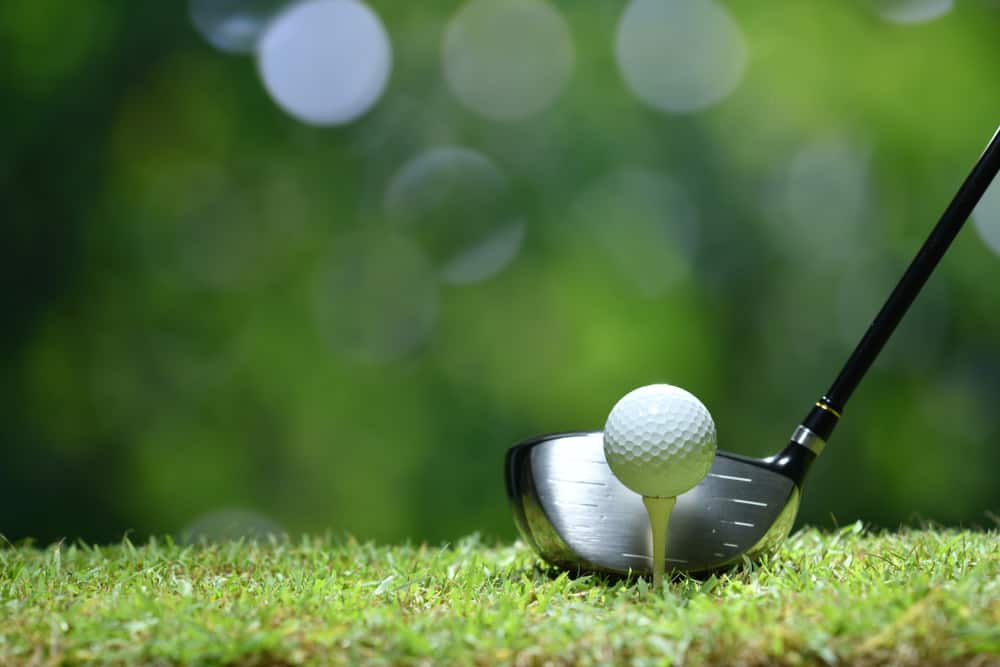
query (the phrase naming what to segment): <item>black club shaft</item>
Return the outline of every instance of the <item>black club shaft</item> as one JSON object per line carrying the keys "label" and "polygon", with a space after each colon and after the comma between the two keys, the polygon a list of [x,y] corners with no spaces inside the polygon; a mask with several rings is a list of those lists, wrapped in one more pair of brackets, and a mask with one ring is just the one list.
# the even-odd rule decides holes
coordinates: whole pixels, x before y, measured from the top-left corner
{"label": "black club shaft", "polygon": [[999,128],[966,179],[847,361],[828,391],[816,404],[802,424],[825,440],[829,438],[847,402],[883,348],[1000,169],[1000,128]]}

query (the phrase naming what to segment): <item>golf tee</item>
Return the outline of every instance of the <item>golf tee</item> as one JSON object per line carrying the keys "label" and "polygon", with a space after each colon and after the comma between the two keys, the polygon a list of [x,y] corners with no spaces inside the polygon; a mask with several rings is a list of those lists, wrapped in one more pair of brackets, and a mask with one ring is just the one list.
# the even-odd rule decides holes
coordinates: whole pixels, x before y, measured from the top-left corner
{"label": "golf tee", "polygon": [[665,570],[665,559],[668,528],[670,516],[676,501],[676,497],[661,497],[643,496],[643,501],[646,508],[650,523],[652,544],[652,558],[653,586],[655,590],[660,590],[662,586],[663,574]]}

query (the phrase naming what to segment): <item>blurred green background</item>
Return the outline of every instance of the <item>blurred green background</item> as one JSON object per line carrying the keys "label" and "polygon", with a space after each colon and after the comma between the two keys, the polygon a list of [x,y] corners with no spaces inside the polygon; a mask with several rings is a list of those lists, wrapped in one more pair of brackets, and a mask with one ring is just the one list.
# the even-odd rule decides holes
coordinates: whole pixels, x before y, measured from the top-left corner
{"label": "blurred green background", "polygon": [[[761,3],[664,0],[590,3],[487,0],[409,3],[343,0],[145,3],[36,1],[0,3],[0,183],[3,235],[0,532],[8,538],[113,540],[123,535],[330,531],[383,540],[446,541],[473,531],[513,539],[500,468],[508,445],[541,432],[600,428],[614,402],[631,388],[663,380],[689,389],[712,410],[723,449],[760,457],[776,450],[831,380],[1000,121],[1000,3],[983,0],[910,0]],[[916,519],[993,526],[1000,503],[1000,186],[994,186],[858,392],[806,491],[799,521],[827,526],[856,519],[890,527]]]}

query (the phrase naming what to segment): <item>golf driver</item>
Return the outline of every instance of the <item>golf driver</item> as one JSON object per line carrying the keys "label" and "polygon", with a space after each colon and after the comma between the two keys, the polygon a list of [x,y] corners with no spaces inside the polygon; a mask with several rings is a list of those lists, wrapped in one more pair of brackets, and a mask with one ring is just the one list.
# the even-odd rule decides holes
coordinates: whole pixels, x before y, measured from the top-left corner
{"label": "golf driver", "polygon": [[[677,497],[667,535],[666,565],[672,569],[691,573],[721,569],[774,550],[790,532],[797,513],[803,481],[812,463],[822,453],[850,397],[1000,169],[1000,127],[827,392],[816,401],[782,450],[761,460],[718,450],[706,477],[698,485]],[[516,524],[523,538],[547,561],[563,569],[618,574],[651,572],[653,552],[647,515],[641,496],[624,487],[610,470],[604,456],[602,431],[542,435],[511,447],[505,457],[505,481]]]}

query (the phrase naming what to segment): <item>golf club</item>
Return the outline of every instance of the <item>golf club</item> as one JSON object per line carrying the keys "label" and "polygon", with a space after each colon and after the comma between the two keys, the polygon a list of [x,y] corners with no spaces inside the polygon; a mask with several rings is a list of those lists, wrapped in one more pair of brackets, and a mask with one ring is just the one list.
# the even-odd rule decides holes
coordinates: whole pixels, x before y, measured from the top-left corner
{"label": "golf club", "polygon": [[[668,567],[684,572],[702,572],[720,569],[774,550],[790,532],[797,513],[803,481],[812,463],[822,453],[850,397],[1000,169],[1000,127],[827,392],[818,399],[792,434],[789,442],[779,453],[759,460],[719,450],[705,479],[691,490],[678,496],[669,527],[666,559]],[[650,572],[653,555],[648,520],[641,496],[624,487],[610,470],[604,456],[602,431],[549,434],[519,443],[507,451],[505,463],[506,488],[520,535],[547,561],[563,569],[618,574]]]}

